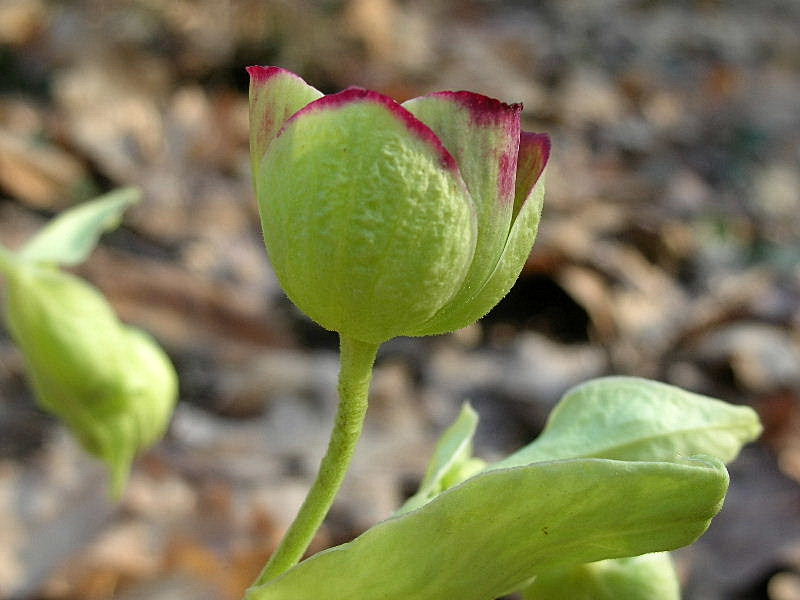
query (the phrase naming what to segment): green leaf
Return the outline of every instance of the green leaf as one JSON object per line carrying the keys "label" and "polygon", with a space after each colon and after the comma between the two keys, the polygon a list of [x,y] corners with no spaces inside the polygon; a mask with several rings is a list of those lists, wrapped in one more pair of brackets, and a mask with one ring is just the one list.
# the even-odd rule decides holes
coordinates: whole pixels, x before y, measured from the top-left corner
{"label": "green leaf", "polygon": [[526,590],[524,596],[525,600],[556,600],[560,599],[579,600],[680,600],[680,592],[678,580],[669,553],[654,553],[636,557],[606,560],[540,574]]}
{"label": "green leaf", "polygon": [[445,490],[463,481],[483,469],[485,462],[472,457],[472,441],[479,419],[477,414],[469,403],[465,403],[458,418],[444,433],[438,443],[424,478],[417,493],[406,501],[396,514],[402,514],[420,507]]}
{"label": "green leaf", "polygon": [[585,457],[592,457],[625,460],[666,460],[698,454],[708,454],[726,462],[735,458],[744,444],[757,438],[762,429],[755,411],[747,407],[736,406],[661,383],[633,377],[608,377],[591,381],[570,390],[553,411],[543,432],[535,441],[490,468],[506,468],[538,461]]}
{"label": "green leaf", "polygon": [[409,598],[416,600],[490,600],[519,587],[539,573],[592,561],[666,550],[689,544],[701,535],[720,508],[729,481],[723,463],[711,458],[671,463],[630,462],[595,459],[556,461],[482,473],[447,491],[418,510],[382,522],[352,542],[315,555],[268,584],[249,589],[246,600],[393,600]]}
{"label": "green leaf", "polygon": [[122,188],[63,212],[52,220],[35,235],[22,249],[19,254],[20,259],[32,262],[60,264],[70,266],[77,265],[84,261],[94,248],[103,232],[113,229],[118,225],[125,210],[140,200],[141,192],[135,188]]}

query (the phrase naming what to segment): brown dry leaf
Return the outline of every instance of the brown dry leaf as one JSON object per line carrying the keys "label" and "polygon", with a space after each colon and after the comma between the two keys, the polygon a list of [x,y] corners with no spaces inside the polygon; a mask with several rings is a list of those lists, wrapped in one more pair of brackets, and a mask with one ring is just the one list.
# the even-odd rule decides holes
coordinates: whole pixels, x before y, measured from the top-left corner
{"label": "brown dry leaf", "polygon": [[560,271],[557,281],[588,313],[595,331],[600,341],[608,343],[615,337],[617,328],[613,309],[613,297],[605,279],[598,273],[591,269],[572,265],[568,265]]}
{"label": "brown dry leaf", "polygon": [[15,46],[22,45],[30,41],[41,32],[47,17],[47,10],[42,0],[13,0],[0,3],[0,43]]}
{"label": "brown dry leaf", "polygon": [[10,194],[28,205],[38,209],[59,210],[66,208],[82,182],[86,180],[87,174],[82,164],[72,156],[54,146],[48,144],[36,143],[29,139],[0,129],[0,186],[4,187]]}
{"label": "brown dry leaf", "polygon": [[13,250],[19,249],[42,225],[45,220],[30,212],[24,209],[22,205],[8,202],[0,204],[0,243]]}
{"label": "brown dry leaf", "polygon": [[[796,475],[800,475],[800,449],[797,437],[800,432],[800,395],[790,390],[780,389],[774,392],[759,395],[754,405],[758,413],[764,428],[761,440],[770,445],[787,460],[787,465],[791,463],[794,467],[786,473],[794,472]],[[790,458],[789,454],[796,454]]]}
{"label": "brown dry leaf", "polygon": [[800,600],[800,574],[789,572],[781,572],[771,577],[768,584],[768,588],[769,600]]}
{"label": "brown dry leaf", "polygon": [[347,5],[343,17],[346,25],[354,35],[362,39],[367,49],[368,57],[372,60],[383,62],[392,60],[396,52],[395,37],[398,12],[394,0],[350,0]]}
{"label": "brown dry leaf", "polygon": [[[234,594],[251,586],[270,557],[271,552],[262,547],[263,544],[249,544],[245,547],[239,547],[235,549],[227,573],[227,577],[229,584],[229,589],[233,590]],[[239,596],[234,596],[237,600]]]}
{"label": "brown dry leaf", "polygon": [[231,343],[279,345],[285,344],[286,333],[277,319],[270,319],[266,297],[258,289],[250,289],[227,282],[224,286],[193,274],[175,265],[99,248],[80,270],[110,298],[123,320],[143,326],[170,345],[187,348],[224,339]]}
{"label": "brown dry leaf", "polygon": [[93,567],[89,569],[76,568],[76,573],[83,574],[79,578],[68,587],[69,591],[60,593],[68,600],[106,600],[114,597],[120,585],[120,575],[116,570],[99,567]]}
{"label": "brown dry leaf", "polygon": [[10,134],[29,139],[36,139],[42,136],[47,116],[46,110],[31,99],[20,97],[0,97],[0,129]]}
{"label": "brown dry leaf", "polygon": [[166,81],[165,64],[139,55],[116,57],[112,54],[90,55],[71,69],[60,73],[55,82],[54,94],[65,119],[67,132],[73,142],[100,167],[107,176],[118,182],[133,182],[139,180],[139,171],[143,163],[157,162],[162,155],[165,135],[159,103]]}
{"label": "brown dry leaf", "polygon": [[207,545],[196,539],[180,536],[170,540],[166,555],[166,559],[164,567],[167,572],[178,572],[187,574],[192,580],[205,582],[205,586],[211,586],[218,591],[220,600],[237,600],[243,591],[239,588],[234,589],[234,584],[228,576],[229,565],[221,556]]}

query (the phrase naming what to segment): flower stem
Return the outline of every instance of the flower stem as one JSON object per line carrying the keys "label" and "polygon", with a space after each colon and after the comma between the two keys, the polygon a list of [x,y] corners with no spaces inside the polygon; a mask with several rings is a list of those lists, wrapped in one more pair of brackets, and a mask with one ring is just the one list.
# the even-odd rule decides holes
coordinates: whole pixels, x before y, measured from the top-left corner
{"label": "flower stem", "polygon": [[339,405],[335,423],[326,454],[322,460],[317,477],[297,515],[281,543],[257,579],[254,585],[261,585],[279,576],[299,562],[322,523],[341,485],[348,468],[361,432],[367,408],[368,391],[372,375],[372,370],[378,346],[340,336]]}

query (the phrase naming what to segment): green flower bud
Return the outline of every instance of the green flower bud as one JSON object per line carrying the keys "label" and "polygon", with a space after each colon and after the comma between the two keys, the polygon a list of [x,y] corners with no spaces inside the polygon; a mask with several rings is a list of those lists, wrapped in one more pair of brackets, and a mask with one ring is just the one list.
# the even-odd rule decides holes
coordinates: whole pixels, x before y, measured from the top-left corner
{"label": "green flower bud", "polygon": [[679,600],[680,592],[678,580],[669,553],[654,553],[635,557],[606,560],[543,573],[538,576],[524,594],[525,600],[553,600],[559,598],[567,598],[574,600]]}
{"label": "green flower bud", "polygon": [[399,335],[424,335],[448,332],[469,325],[490,310],[510,290],[530,252],[538,225],[544,191],[542,175],[549,156],[549,137],[520,131],[520,107],[468,92],[441,92],[400,104],[380,93],[354,88],[326,97],[292,73],[279,68],[250,67],[251,157],[265,241],[276,273],[290,298],[320,325],[362,342],[379,343]]}
{"label": "green flower bud", "polygon": [[42,407],[65,421],[86,449],[106,462],[112,473],[112,490],[117,497],[122,492],[135,454],[158,440],[168,424],[177,396],[177,380],[173,367],[161,348],[146,334],[119,322],[112,308],[99,292],[79,278],[49,266],[27,263],[15,265],[7,271],[6,319],[12,336],[24,355],[37,399]]}

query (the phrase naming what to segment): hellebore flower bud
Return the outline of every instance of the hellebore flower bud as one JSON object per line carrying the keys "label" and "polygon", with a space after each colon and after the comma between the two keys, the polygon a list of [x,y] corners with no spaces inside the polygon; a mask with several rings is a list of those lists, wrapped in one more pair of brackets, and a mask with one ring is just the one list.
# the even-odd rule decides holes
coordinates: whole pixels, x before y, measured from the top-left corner
{"label": "hellebore flower bud", "polygon": [[625,558],[604,560],[596,562],[539,573],[530,587],[524,593],[525,600],[546,600],[567,596],[574,599],[609,600],[680,600],[679,581],[669,554],[664,552]]}
{"label": "hellebore flower bud", "polygon": [[469,325],[489,311],[509,290],[522,268],[535,239],[544,193],[543,174],[549,155],[549,137],[520,131],[520,107],[469,92],[439,92],[400,104],[379,93],[354,87],[326,97],[289,71],[275,67],[250,67],[251,158],[265,241],[276,273],[291,300],[324,327],[365,342],[380,343],[396,336],[445,333]]}
{"label": "hellebore flower bud", "polygon": [[162,436],[171,416],[177,396],[177,377],[169,360],[157,344],[145,333],[120,323],[110,305],[98,291],[80,279],[50,266],[27,263],[8,269],[6,317],[13,339],[23,352],[37,398],[42,407],[65,421],[87,450],[106,461],[112,473],[112,491],[117,497],[122,493],[135,454],[153,443]]}

